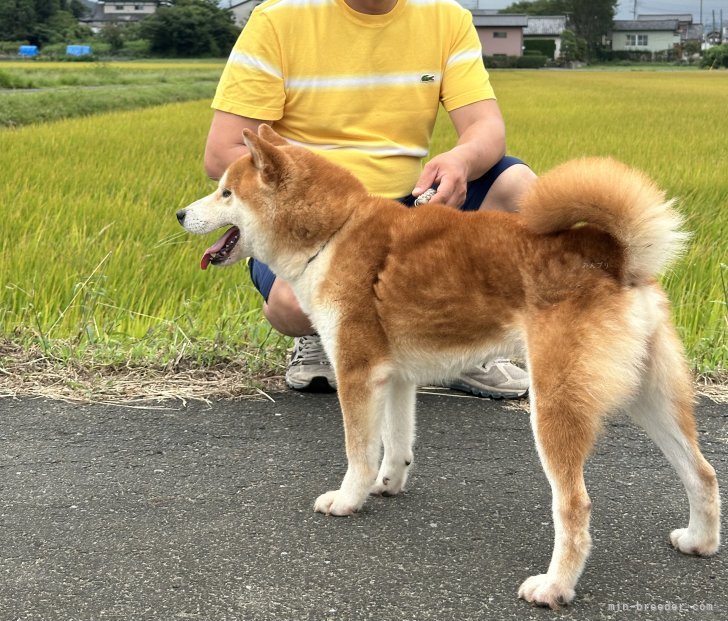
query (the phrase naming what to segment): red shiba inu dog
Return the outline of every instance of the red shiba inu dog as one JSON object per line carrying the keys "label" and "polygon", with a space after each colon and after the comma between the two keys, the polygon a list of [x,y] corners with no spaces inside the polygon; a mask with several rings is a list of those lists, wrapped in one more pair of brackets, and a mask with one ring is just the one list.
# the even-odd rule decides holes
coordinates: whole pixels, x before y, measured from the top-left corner
{"label": "red shiba inu dog", "polygon": [[416,385],[447,378],[482,360],[520,350],[525,355],[531,382],[530,399],[531,422],[538,452],[553,492],[554,552],[547,573],[528,578],[519,589],[520,598],[554,608],[571,601],[591,547],[589,524],[591,506],[582,471],[603,420],[610,412],[625,410],[655,441],[680,476],[690,503],[689,524],[669,534],[673,546],[686,554],[713,555],[719,547],[720,498],[715,473],[699,450],[693,412],[693,385],[681,344],[671,323],[669,303],[656,278],[682,250],[686,237],[671,203],[648,177],[611,159],[584,159],[568,162],[539,178],[523,199],[520,213],[462,212],[438,204],[407,208],[392,200],[371,196],[350,173],[301,147],[292,146],[264,124],[257,135],[246,130],[243,136],[250,152],[229,167],[215,192],[176,213],[187,231],[200,234],[232,226],[203,256],[203,264],[228,265],[250,255],[262,261],[291,285],[304,311],[309,315],[334,366],[344,421],[348,468],[339,489],[319,496],[314,511],[345,516],[361,509],[369,493],[395,495],[404,488],[413,458]]}

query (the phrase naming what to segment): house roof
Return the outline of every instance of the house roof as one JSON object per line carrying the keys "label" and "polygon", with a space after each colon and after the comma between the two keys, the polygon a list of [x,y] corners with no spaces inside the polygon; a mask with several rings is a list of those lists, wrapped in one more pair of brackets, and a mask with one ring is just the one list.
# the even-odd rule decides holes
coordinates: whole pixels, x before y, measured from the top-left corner
{"label": "house roof", "polygon": [[701,38],[703,31],[702,24],[692,24],[687,28],[686,35],[686,39],[693,39],[698,40]]}
{"label": "house roof", "polygon": [[567,16],[528,16],[527,21],[527,27],[524,31],[524,35],[539,35],[560,36],[566,28]]}
{"label": "house roof", "polygon": [[678,28],[678,20],[674,19],[666,20],[615,20],[613,23],[613,31],[668,31],[675,32]]}
{"label": "house roof", "polygon": [[494,14],[490,11],[476,10],[472,10],[473,22],[475,26],[488,27],[520,27],[524,28],[528,26],[528,17],[524,14]]}
{"label": "house roof", "polygon": [[693,14],[640,14],[636,17],[638,21],[648,21],[673,19],[681,22],[685,22],[692,23],[693,19]]}

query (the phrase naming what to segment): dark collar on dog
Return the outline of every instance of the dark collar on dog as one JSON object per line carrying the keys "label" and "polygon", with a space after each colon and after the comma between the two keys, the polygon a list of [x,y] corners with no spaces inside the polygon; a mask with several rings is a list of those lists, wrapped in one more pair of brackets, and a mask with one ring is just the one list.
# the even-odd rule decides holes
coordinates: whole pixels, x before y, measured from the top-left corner
{"label": "dark collar on dog", "polygon": [[329,238],[329,239],[325,241],[315,254],[314,254],[307,260],[306,265],[304,268],[304,271],[321,253],[324,250],[331,240],[331,238]]}
{"label": "dark collar on dog", "polygon": [[337,230],[333,232],[331,236],[325,241],[313,255],[309,257],[299,277],[302,276],[308,267],[323,251],[331,241],[344,227],[348,222],[351,216],[350,214],[347,218]]}

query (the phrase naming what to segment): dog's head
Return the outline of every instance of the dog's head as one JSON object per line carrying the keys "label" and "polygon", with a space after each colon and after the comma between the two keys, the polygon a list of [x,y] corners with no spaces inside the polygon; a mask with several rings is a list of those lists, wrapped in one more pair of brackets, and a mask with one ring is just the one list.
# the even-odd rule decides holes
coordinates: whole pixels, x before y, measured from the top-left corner
{"label": "dog's head", "polygon": [[247,129],[242,134],[249,152],[229,166],[220,180],[216,191],[177,212],[177,219],[187,231],[197,234],[205,234],[225,226],[231,227],[203,255],[200,267],[230,265],[249,255],[268,264],[281,278],[290,279],[303,271],[308,261],[348,219],[357,201],[367,194],[365,189],[350,173],[303,148],[290,145],[269,126],[261,124],[258,135]]}

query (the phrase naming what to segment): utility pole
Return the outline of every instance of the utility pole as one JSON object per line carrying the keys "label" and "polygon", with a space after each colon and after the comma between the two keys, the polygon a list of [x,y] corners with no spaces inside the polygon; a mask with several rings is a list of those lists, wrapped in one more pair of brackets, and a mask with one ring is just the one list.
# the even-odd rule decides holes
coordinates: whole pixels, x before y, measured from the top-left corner
{"label": "utility pole", "polygon": [[[633,7],[633,20],[636,20],[637,14],[637,0],[634,0]],[[701,1],[702,3],[702,0]]]}
{"label": "utility pole", "polygon": [[703,31],[702,35],[703,33],[704,35],[703,20],[703,0],[700,0],[700,20],[701,28]]}

